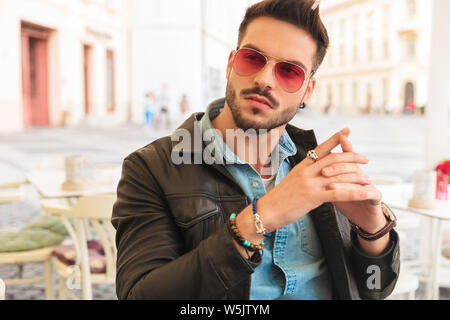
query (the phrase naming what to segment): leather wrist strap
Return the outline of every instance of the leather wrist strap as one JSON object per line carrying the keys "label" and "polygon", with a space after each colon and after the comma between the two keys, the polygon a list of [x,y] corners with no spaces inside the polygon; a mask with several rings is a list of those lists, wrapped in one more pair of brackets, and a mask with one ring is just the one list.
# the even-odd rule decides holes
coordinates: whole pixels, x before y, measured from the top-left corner
{"label": "leather wrist strap", "polygon": [[396,225],[396,218],[394,214],[390,208],[383,202],[381,202],[382,210],[384,214],[387,221],[386,225],[376,233],[370,233],[356,225],[351,221],[350,222],[352,230],[356,232],[360,237],[367,241],[374,241],[381,238],[392,230]]}

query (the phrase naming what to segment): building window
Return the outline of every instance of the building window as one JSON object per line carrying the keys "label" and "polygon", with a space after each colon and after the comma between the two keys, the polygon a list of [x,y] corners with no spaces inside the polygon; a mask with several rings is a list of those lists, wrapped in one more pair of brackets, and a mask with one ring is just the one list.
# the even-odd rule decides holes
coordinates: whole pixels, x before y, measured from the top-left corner
{"label": "building window", "polygon": [[346,63],[345,54],[345,45],[342,43],[341,43],[339,48],[340,64],[343,65]]}
{"label": "building window", "polygon": [[407,15],[410,19],[411,18],[415,17],[417,9],[417,5],[416,0],[407,0],[406,7],[407,5]]}
{"label": "building window", "polygon": [[358,33],[359,27],[358,22],[358,18],[359,17],[355,16],[353,18],[353,62],[356,63],[357,63],[359,59],[358,52]]}
{"label": "building window", "polygon": [[341,37],[340,35],[339,48],[339,60],[338,60],[341,65],[345,64],[346,59],[345,54],[345,33],[346,35],[345,28],[345,20],[341,20],[340,23],[340,28],[339,26]]}
{"label": "building window", "polygon": [[384,56],[384,60],[389,60],[390,55],[389,54],[389,41],[388,39],[384,39],[383,44],[383,50]]}
{"label": "building window", "polygon": [[386,78],[385,77],[382,81],[383,95],[383,106],[386,110],[387,103],[388,105],[389,97],[389,80]]}
{"label": "building window", "polygon": [[404,38],[405,52],[405,58],[410,59],[414,59],[416,54],[416,36],[412,35],[409,35]]}
{"label": "building window", "polygon": [[367,39],[367,57],[369,62],[372,62],[373,60],[373,40],[374,39],[371,38]]}
{"label": "building window", "polygon": [[389,33],[390,27],[389,29],[390,23],[389,25],[390,15],[390,7],[386,5],[385,5],[383,9],[383,54],[384,60],[389,60]]}
{"label": "building window", "polygon": [[366,93],[366,113],[370,114],[372,111],[373,96],[372,93],[372,84],[370,83],[367,84]]}
{"label": "building window", "polygon": [[106,55],[106,64],[107,84],[106,88],[107,98],[107,108],[108,112],[114,112],[115,110],[115,81],[114,58],[114,52],[111,50],[107,50]]}
{"label": "building window", "polygon": [[[327,57],[328,61],[327,60],[328,67],[333,67],[333,62],[334,56],[333,58],[334,52],[334,44],[331,40],[330,42],[330,45],[328,49]],[[328,28],[328,34],[329,34],[331,39],[333,39],[333,32],[334,32],[332,23],[330,24]]]}
{"label": "building window", "polygon": [[352,85],[352,96],[354,107],[358,108],[359,104],[358,97],[359,99],[358,92],[358,84],[355,80]]}
{"label": "building window", "polygon": [[345,95],[344,88],[344,84],[341,80],[341,82],[339,82],[339,103],[340,111],[342,111],[344,110],[345,102]]}

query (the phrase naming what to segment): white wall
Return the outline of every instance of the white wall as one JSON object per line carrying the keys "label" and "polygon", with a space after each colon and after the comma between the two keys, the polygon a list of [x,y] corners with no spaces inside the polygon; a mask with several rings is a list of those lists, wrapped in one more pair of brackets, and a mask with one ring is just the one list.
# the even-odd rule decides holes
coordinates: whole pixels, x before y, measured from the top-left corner
{"label": "white wall", "polygon": [[[192,0],[159,0],[155,1],[133,0],[131,8],[131,38],[132,72],[133,120],[137,122],[143,122],[144,106],[143,97],[145,92],[150,91],[159,94],[163,83],[167,83],[167,90],[170,97],[170,111],[173,119],[181,121],[179,109],[179,104],[182,94],[186,93],[190,103],[191,111],[204,111],[211,100],[225,95],[226,77],[225,73],[228,56],[231,50],[235,48],[237,40],[238,28],[247,7],[255,1],[240,1],[216,0],[212,1]],[[204,14],[202,19],[202,7]]]}
{"label": "white wall", "polygon": [[88,2],[80,0],[0,0],[0,71],[0,132],[23,130],[22,107],[21,40],[21,20],[51,29],[48,45],[48,60],[49,112],[51,125],[61,125],[63,110],[69,110],[72,115],[70,122],[74,124],[79,123],[84,117],[83,64],[83,44],[87,43],[93,46],[92,73],[92,118],[106,115],[106,48],[114,49],[115,58],[115,70],[116,112],[108,115],[109,122],[125,122],[129,98],[128,72],[129,74],[128,57],[127,0],[115,1],[114,7],[108,7],[106,2],[102,0]]}

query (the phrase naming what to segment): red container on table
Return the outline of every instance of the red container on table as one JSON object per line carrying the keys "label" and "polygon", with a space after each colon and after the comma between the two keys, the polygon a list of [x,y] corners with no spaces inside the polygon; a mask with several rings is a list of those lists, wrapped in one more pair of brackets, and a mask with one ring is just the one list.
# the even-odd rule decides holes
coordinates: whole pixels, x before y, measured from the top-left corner
{"label": "red container on table", "polygon": [[441,200],[448,200],[448,175],[442,172],[438,171],[437,173],[436,188],[436,199]]}

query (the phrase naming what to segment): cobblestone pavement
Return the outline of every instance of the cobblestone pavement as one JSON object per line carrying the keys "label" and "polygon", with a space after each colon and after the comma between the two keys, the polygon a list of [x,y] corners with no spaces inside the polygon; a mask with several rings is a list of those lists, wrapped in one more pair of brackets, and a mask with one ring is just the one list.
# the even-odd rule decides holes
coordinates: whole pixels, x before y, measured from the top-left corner
{"label": "cobblestone pavement", "polygon": [[[157,130],[148,130],[138,126],[123,126],[96,128],[84,127],[62,128],[37,128],[18,133],[0,135],[0,170],[23,172],[37,167],[43,157],[56,156],[67,154],[87,154],[94,164],[121,164],[125,156],[161,136],[170,134],[172,128]],[[350,138],[356,151],[366,155],[372,160],[365,170],[369,175],[376,174],[393,175],[410,182],[412,172],[424,167],[425,127],[425,119],[421,117],[391,116],[327,117],[310,114],[299,114],[291,123],[305,129],[314,128],[319,143],[335,132],[347,126],[352,130]],[[0,205],[0,230],[17,230],[40,215],[39,196],[33,186],[25,185],[20,188],[25,192],[22,201]],[[44,284],[30,284],[28,285],[11,285],[7,288],[6,299],[44,299]],[[401,242],[401,258],[406,261],[417,258],[418,254],[419,230],[410,230],[407,242]],[[94,285],[94,300],[117,299],[113,285]],[[23,271],[24,276],[34,276],[42,273],[44,267],[38,263],[25,264]],[[18,266],[0,266],[0,278],[7,278],[19,272]],[[448,289],[441,289],[440,299],[450,299],[450,295]],[[417,293],[417,298],[423,298],[425,286],[421,285]]]}

